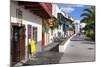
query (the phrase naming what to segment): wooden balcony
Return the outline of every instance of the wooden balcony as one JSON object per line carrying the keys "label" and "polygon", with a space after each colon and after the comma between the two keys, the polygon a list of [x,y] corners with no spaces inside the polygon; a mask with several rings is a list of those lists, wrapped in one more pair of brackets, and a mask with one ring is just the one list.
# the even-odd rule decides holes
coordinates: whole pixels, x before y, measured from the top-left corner
{"label": "wooden balcony", "polygon": [[30,11],[38,16],[40,16],[42,18],[50,18],[52,15],[52,5],[49,3],[36,2],[32,2],[22,1],[18,1],[18,5],[21,6],[22,6],[26,9],[30,10]]}

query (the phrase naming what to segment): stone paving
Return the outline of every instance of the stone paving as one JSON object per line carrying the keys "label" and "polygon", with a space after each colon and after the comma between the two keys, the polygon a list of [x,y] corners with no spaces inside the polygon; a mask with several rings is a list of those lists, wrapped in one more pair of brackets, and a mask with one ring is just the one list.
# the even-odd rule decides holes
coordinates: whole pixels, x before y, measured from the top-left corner
{"label": "stone paving", "polygon": [[24,66],[35,65],[39,65],[52,64],[58,64],[60,59],[62,58],[60,57],[64,54],[62,53],[60,53],[59,50],[59,44],[65,41],[67,38],[62,39],[61,37],[60,41],[55,41],[57,42],[52,43],[46,47],[43,51],[44,52],[38,53],[37,53],[35,58],[32,59],[27,61],[27,62],[22,65]]}
{"label": "stone paving", "polygon": [[60,53],[57,51],[55,51],[59,49],[55,49],[59,47],[55,47],[53,50],[49,51],[45,51],[37,54],[35,58],[32,59],[27,61],[27,62],[23,64],[23,66],[36,65],[40,65],[51,64],[66,63],[80,62],[95,61],[95,42],[91,41],[86,37],[83,35],[79,35],[81,36],[74,36],[71,40],[69,44],[68,44],[65,52],[64,53]]}
{"label": "stone paving", "polygon": [[53,52],[55,51],[51,51],[47,52],[44,52],[40,53],[35,57],[37,58],[34,58],[30,60],[29,60],[24,64],[22,65],[25,66],[34,65],[38,65],[51,64],[55,64],[59,63],[59,61],[61,57],[63,54],[64,53]]}

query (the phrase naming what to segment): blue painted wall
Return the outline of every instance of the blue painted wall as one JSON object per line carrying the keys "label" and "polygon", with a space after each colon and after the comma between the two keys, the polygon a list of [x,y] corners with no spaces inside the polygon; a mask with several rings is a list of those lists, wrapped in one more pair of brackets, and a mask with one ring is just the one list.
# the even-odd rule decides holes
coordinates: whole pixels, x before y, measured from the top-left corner
{"label": "blue painted wall", "polygon": [[38,41],[36,46],[37,48],[37,52],[42,52],[42,41]]}

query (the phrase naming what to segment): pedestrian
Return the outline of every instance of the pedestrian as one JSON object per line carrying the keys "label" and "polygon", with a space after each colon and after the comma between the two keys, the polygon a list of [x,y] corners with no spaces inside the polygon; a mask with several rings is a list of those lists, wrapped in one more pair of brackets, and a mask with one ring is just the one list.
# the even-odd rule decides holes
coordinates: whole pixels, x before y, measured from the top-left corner
{"label": "pedestrian", "polygon": [[34,39],[32,38],[30,39],[29,40],[29,47],[30,59],[33,59],[35,57],[36,49],[36,43]]}

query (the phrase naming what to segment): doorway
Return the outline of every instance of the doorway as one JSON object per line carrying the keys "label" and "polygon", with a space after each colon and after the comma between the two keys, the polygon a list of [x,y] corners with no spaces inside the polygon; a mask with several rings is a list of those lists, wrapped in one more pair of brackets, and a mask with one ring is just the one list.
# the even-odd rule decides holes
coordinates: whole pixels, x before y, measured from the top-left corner
{"label": "doorway", "polygon": [[20,61],[25,59],[25,26],[20,26],[12,24],[11,27],[11,65],[13,65],[19,62],[20,62]]}
{"label": "doorway", "polygon": [[33,38],[35,41],[37,45],[37,27],[33,27]]}

